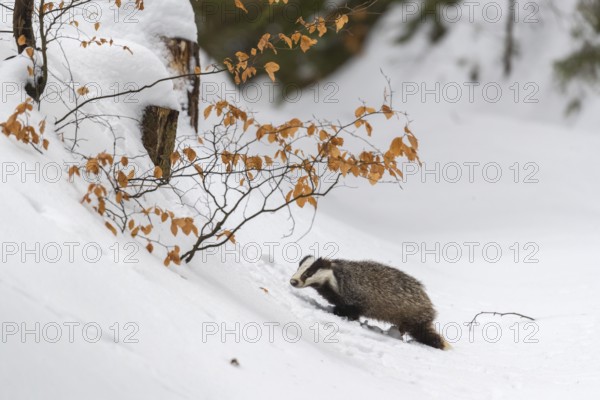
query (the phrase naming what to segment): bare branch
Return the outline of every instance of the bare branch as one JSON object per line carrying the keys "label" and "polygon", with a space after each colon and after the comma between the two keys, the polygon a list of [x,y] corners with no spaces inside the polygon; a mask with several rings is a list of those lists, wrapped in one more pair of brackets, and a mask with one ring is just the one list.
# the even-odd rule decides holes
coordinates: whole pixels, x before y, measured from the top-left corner
{"label": "bare branch", "polygon": [[469,322],[468,327],[469,325],[469,331],[471,331],[473,326],[476,322],[477,318],[482,315],[487,315],[498,316],[502,317],[510,315],[516,316],[533,321],[535,321],[535,319],[531,317],[519,313],[513,312],[505,312],[507,313],[494,312],[482,311],[475,315],[473,319]]}

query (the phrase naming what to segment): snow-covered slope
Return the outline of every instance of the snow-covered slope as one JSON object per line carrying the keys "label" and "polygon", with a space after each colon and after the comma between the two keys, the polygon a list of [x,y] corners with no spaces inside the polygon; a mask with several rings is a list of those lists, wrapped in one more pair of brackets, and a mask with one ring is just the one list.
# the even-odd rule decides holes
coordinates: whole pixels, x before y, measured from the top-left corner
{"label": "snow-covered slope", "polygon": [[[100,218],[80,203],[84,186],[68,182],[65,170],[57,180],[53,173],[72,157],[49,131],[50,149],[43,156],[11,139],[0,138],[0,244],[0,324],[0,397],[13,399],[138,398],[158,399],[321,398],[461,398],[593,398],[600,388],[600,353],[593,340],[600,327],[598,255],[600,213],[598,179],[600,163],[595,155],[600,139],[594,130],[597,114],[589,112],[568,126],[560,117],[560,94],[552,91],[549,59],[562,52],[566,31],[550,20],[525,36],[522,46],[540,49],[532,55],[524,50],[515,73],[520,84],[536,79],[543,93],[539,103],[481,102],[453,104],[409,97],[403,106],[413,119],[412,128],[421,141],[422,157],[428,169],[440,168],[440,178],[415,172],[403,186],[343,188],[319,204],[319,212],[309,233],[300,238],[311,224],[311,215],[298,214],[296,232],[289,238],[281,238],[291,227],[285,215],[272,215],[257,221],[238,237],[238,245],[197,257],[188,265],[167,268],[132,238],[111,235]],[[455,349],[443,352],[400,340],[382,324],[371,320],[364,326],[333,316],[328,305],[309,290],[296,291],[287,283],[303,253],[318,251],[322,255],[355,259],[368,258],[391,263],[423,281],[438,310],[440,327]],[[472,32],[473,24],[464,23],[433,52],[416,57],[412,48],[393,47],[389,40],[374,40],[366,54],[330,80],[341,88],[333,105],[308,95],[298,103],[277,109],[267,104],[252,104],[264,117],[283,118],[296,113],[343,119],[363,100],[374,103],[380,101],[385,80],[379,77],[380,67],[391,79],[399,101],[406,83],[465,82],[464,72],[451,61]],[[115,65],[103,62],[105,49],[70,50],[82,82],[136,82],[168,75],[155,35],[165,35],[153,18],[171,14],[178,36],[195,37],[187,0],[147,1],[140,24],[124,25],[102,20],[111,36],[136,48],[132,56]],[[124,120],[116,126],[124,149],[139,151],[140,145],[135,125]],[[535,325],[518,318],[481,316],[471,333],[466,325],[479,311],[519,312],[536,318]],[[25,77],[15,59],[1,64],[0,75],[7,82]],[[107,114],[114,110],[135,116],[141,104],[111,104],[99,106]],[[110,145],[113,140],[96,138],[106,132],[89,125],[90,149]],[[158,88],[142,100],[176,105],[177,99]],[[490,65],[483,79],[499,82],[508,94],[513,82],[502,81]],[[11,97],[0,106],[0,120],[5,120],[18,101]],[[51,104],[33,117],[61,115],[61,105]],[[390,33],[399,14],[386,17],[379,30]],[[2,58],[14,53],[13,43],[0,42]],[[440,243],[440,261],[425,251]],[[490,49],[497,38],[473,47]],[[463,176],[453,183],[457,164]],[[457,247],[463,255],[453,264]],[[469,246],[475,247],[473,260],[469,259]],[[503,176],[493,184],[498,167]],[[471,183],[468,164],[475,168]],[[497,248],[501,248],[502,256],[495,262]]]}

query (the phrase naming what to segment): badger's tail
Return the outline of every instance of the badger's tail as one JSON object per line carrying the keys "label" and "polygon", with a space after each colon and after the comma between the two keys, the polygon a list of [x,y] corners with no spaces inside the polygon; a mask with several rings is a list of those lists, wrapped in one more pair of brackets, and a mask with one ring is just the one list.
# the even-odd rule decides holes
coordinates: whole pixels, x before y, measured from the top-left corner
{"label": "badger's tail", "polygon": [[441,335],[437,332],[432,324],[426,324],[414,328],[409,331],[410,335],[418,342],[439,349],[444,350],[448,350],[452,348]]}

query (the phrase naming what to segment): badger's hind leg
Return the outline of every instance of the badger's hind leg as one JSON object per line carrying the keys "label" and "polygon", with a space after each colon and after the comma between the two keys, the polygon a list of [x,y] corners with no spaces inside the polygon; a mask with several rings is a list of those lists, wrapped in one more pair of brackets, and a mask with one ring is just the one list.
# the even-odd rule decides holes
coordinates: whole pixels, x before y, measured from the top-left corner
{"label": "badger's hind leg", "polygon": [[451,348],[451,347],[444,339],[435,329],[432,323],[425,323],[411,326],[408,330],[409,334],[418,342],[435,348],[443,350],[447,350]]}

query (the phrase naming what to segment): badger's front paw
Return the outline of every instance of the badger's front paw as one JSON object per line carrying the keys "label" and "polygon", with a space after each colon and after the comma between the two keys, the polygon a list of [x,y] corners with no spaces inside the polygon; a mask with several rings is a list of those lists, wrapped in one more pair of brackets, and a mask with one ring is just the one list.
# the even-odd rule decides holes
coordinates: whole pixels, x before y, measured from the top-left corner
{"label": "badger's front paw", "polygon": [[356,320],[360,317],[360,312],[358,308],[354,306],[340,305],[336,306],[335,306],[333,311],[334,315],[342,317],[345,317],[352,321]]}
{"label": "badger's front paw", "polygon": [[343,312],[343,306],[334,306],[333,310],[333,314],[337,316],[344,317],[345,317],[345,314]]}

